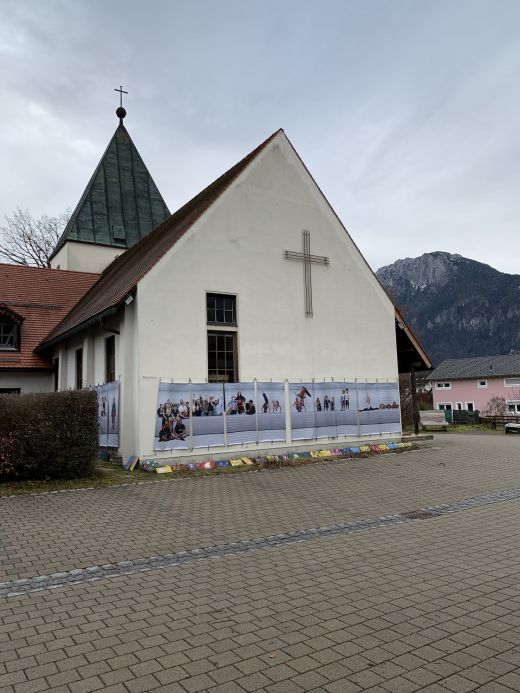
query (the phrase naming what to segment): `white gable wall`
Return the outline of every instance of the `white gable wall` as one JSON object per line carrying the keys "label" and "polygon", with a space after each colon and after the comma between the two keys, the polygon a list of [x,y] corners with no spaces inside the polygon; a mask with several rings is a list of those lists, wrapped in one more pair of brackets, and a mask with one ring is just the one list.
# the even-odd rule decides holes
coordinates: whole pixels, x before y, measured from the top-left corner
{"label": "white gable wall", "polygon": [[[207,372],[206,292],[237,294],[239,379],[303,380],[328,378],[397,379],[394,307],[284,136],[281,132],[210,209],[140,282],[138,288],[139,333],[140,454],[149,454],[152,448],[158,379],[206,381]],[[330,266],[312,265],[312,278],[314,317],[305,318],[302,263],[283,259],[284,249],[302,251],[302,229],[311,231],[311,254],[329,256]]]}

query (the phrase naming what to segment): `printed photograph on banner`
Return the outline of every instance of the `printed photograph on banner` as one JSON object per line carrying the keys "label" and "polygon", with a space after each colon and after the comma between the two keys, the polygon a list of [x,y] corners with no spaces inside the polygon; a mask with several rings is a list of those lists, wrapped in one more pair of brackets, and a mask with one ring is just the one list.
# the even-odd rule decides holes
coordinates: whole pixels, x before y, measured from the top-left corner
{"label": "printed photograph on banner", "polygon": [[219,383],[208,383],[206,384],[192,384],[192,400],[191,404],[192,410],[192,444],[194,448],[224,446],[224,385]]}
{"label": "printed photograph on banner", "polygon": [[358,436],[358,427],[357,423],[358,419],[358,408],[356,386],[356,382],[334,382],[335,393],[336,413],[336,424],[338,436]]}
{"label": "printed photograph on banner", "polygon": [[314,382],[314,394],[316,433],[316,438],[332,438],[337,436],[336,415],[336,394],[335,383],[331,382]]}
{"label": "printed photograph on banner", "polygon": [[189,449],[189,443],[190,425],[189,421],[190,413],[190,395],[189,384],[172,383],[160,382],[159,386],[156,415],[154,450]]}
{"label": "printed photograph on banner", "polygon": [[398,383],[379,382],[381,383],[358,383],[360,430],[360,435],[397,433],[401,431]]}
{"label": "printed photograph on banner", "polygon": [[226,383],[224,387],[225,397],[226,429],[226,435],[227,445],[233,445],[245,443],[256,442],[257,438],[256,421],[256,409],[253,383],[243,383]]}
{"label": "printed photograph on banner", "polygon": [[258,442],[286,441],[285,383],[261,382],[257,382],[257,400],[256,407],[258,422]]}
{"label": "printed photograph on banner", "polygon": [[99,435],[99,445],[103,447],[119,447],[119,381],[115,381],[93,388],[97,391],[98,405]]}
{"label": "printed photograph on banner", "polygon": [[289,383],[289,392],[291,407],[291,416],[292,438],[294,440],[312,439],[316,437],[315,402],[314,393],[314,387],[313,383]]}

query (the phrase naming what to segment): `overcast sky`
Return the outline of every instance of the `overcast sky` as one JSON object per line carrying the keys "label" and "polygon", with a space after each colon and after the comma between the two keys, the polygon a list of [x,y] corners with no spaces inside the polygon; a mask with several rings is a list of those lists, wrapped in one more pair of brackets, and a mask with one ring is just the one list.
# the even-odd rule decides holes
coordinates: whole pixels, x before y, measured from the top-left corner
{"label": "overcast sky", "polygon": [[434,250],[445,250],[486,262],[505,272],[519,273],[520,165],[520,0],[250,0],[0,0],[0,219],[20,205],[36,214],[56,214],[75,206],[116,127],[117,85],[128,89],[126,126],[172,212],[279,128],[283,128],[373,268]]}

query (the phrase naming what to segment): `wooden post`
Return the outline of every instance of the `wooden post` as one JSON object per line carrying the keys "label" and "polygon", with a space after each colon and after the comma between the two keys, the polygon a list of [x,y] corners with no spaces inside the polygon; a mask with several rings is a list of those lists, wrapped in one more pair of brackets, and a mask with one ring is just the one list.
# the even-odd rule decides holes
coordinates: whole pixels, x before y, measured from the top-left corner
{"label": "wooden post", "polygon": [[411,365],[411,381],[412,403],[412,411],[414,431],[416,436],[419,432],[419,413],[417,399],[416,378],[415,371],[415,367]]}

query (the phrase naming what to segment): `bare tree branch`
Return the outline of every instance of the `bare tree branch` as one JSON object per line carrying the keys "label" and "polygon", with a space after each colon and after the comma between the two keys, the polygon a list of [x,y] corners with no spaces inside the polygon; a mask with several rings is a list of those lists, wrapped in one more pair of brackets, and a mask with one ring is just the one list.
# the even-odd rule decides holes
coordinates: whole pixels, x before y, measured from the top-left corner
{"label": "bare tree branch", "polygon": [[35,219],[27,209],[17,208],[12,216],[5,216],[5,224],[0,226],[0,259],[16,264],[41,267],[49,267],[49,258],[57,243],[70,216],[69,210],[55,217],[44,216]]}

